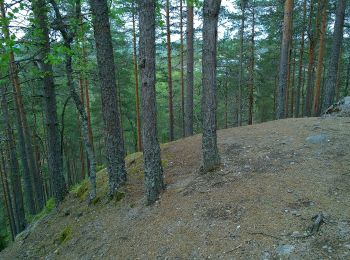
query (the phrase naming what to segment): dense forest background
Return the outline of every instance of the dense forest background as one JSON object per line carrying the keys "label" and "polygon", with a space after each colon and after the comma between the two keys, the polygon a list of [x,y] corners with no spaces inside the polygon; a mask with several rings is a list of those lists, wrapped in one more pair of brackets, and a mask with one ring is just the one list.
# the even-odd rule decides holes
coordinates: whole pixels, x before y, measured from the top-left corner
{"label": "dense forest background", "polygon": [[[45,207],[53,207],[50,199],[53,195],[48,167],[48,143],[42,83],[43,77],[39,60],[41,49],[37,39],[40,32],[35,25],[39,20],[33,15],[31,2],[24,1],[0,1],[1,7],[0,92],[1,96],[0,147],[1,196],[0,211],[0,250],[17,233],[11,220],[10,212],[14,183],[22,183],[24,190],[17,191],[23,201],[25,218],[28,223]],[[218,29],[217,78],[217,126],[220,129],[276,119],[277,95],[285,1],[232,0],[222,1]],[[60,153],[62,152],[65,181],[70,189],[89,175],[88,167],[90,162],[84,149],[81,121],[67,81],[67,56],[72,57],[72,74],[80,99],[87,110],[89,139],[93,144],[97,170],[105,168],[106,164],[100,91],[92,17],[88,2],[76,0],[51,0],[46,2],[47,8],[49,36],[51,48],[43,64],[51,63],[55,82]],[[187,91],[188,15],[188,6],[194,7],[193,134],[200,133],[202,129],[201,99],[202,69],[202,1],[168,1],[158,0],[156,11],[156,71],[157,121],[159,142],[165,143],[185,136],[185,120],[188,107]],[[320,91],[319,100],[323,99],[327,73],[330,69],[334,28],[338,4],[343,1],[329,0],[296,0],[293,7],[288,62],[288,73],[285,100],[285,117],[318,116],[322,111],[310,111],[309,106],[315,102],[313,92],[317,89],[318,75]],[[116,74],[117,94],[125,151],[129,154],[139,151],[141,145],[138,119],[142,113],[135,99],[136,90],[139,35],[139,11],[135,0],[122,1],[108,1]],[[345,15],[344,31],[338,67],[334,101],[349,94],[350,64],[350,19]],[[30,176],[26,174],[24,154],[31,160],[28,150],[35,162],[36,173]],[[65,29],[71,37],[69,49],[62,34]],[[14,165],[17,165],[17,180],[11,176]],[[24,141],[29,147],[26,151],[20,151]],[[32,202],[28,198],[31,188],[33,195]],[[18,85],[13,86],[15,72]],[[312,94],[308,93],[308,86],[312,86]],[[57,15],[55,7],[59,9],[61,16]],[[349,13],[350,4],[344,12]]]}

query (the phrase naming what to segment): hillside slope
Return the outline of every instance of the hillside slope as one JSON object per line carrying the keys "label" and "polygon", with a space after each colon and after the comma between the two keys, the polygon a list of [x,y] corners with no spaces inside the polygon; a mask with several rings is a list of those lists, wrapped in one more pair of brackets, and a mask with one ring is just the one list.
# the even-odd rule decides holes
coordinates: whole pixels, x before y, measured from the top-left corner
{"label": "hillside slope", "polygon": [[[201,139],[199,135],[167,144],[162,148],[167,188],[156,205],[149,207],[144,206],[143,193],[142,158],[140,153],[128,157],[129,180],[125,190],[125,197],[118,201],[107,201],[105,194],[106,172],[101,172],[98,177],[100,199],[95,205],[88,207],[84,199],[84,190],[70,195],[56,211],[43,219],[33,228],[0,254],[0,259],[94,259],[201,259],[205,258],[242,259],[273,259],[277,257],[298,259],[350,258],[350,118],[309,118],[305,119],[289,119],[219,131],[218,141],[222,158],[222,167],[215,172],[199,175]],[[326,217],[318,232],[308,235],[307,229],[313,222],[312,217],[321,212]]]}

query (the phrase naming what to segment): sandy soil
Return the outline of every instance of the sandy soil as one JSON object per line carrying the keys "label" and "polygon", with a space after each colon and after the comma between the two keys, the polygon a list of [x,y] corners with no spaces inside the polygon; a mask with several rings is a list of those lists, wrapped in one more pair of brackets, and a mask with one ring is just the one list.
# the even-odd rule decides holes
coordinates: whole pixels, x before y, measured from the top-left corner
{"label": "sandy soil", "polygon": [[[86,201],[75,194],[71,194],[57,210],[43,219],[33,228],[0,254],[1,259],[210,259],[350,259],[350,118],[311,118],[307,119],[287,119],[262,124],[218,131],[222,166],[216,171],[203,175],[199,175],[201,139],[199,135],[164,145],[162,149],[167,188],[156,205],[149,207],[144,206],[143,190],[142,157],[140,153],[128,157],[129,181],[124,191],[126,196],[120,201],[108,201],[106,197],[106,174],[103,170],[98,176],[100,200],[94,206],[87,206]],[[321,225],[319,231],[309,236],[308,230],[313,222],[312,217],[321,212],[325,217],[325,223]],[[310,135],[324,134],[328,140],[319,144],[308,143],[305,139]]]}

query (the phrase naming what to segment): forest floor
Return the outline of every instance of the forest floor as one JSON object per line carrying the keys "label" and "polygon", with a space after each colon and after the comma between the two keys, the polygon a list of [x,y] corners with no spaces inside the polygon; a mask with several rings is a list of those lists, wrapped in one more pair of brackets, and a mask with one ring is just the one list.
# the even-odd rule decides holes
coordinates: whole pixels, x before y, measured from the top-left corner
{"label": "forest floor", "polygon": [[[162,152],[167,188],[155,206],[145,206],[143,192],[142,157],[140,152],[127,157],[129,179],[124,191],[126,196],[119,201],[108,201],[106,195],[107,172],[101,171],[98,176],[100,201],[89,207],[86,202],[86,190],[81,188],[70,194],[61,206],[22,235],[0,255],[2,259],[206,259],[350,259],[350,118],[331,118],[288,119],[219,131],[218,141],[223,165],[216,171],[203,175],[199,175],[201,139],[198,135],[163,145]],[[313,216],[323,213],[325,221],[317,230],[310,234],[308,230],[313,223]]]}

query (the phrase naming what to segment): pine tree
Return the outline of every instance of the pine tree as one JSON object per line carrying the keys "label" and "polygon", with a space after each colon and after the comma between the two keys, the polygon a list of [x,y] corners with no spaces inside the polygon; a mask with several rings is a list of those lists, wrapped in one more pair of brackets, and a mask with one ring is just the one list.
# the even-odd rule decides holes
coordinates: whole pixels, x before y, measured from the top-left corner
{"label": "pine tree", "polygon": [[142,131],[144,158],[144,167],[147,204],[152,204],[157,200],[161,191],[165,188],[164,181],[163,171],[161,163],[161,153],[158,139],[156,101],[155,82],[156,78],[155,63],[156,52],[155,47],[155,10],[156,4],[155,0],[141,0],[140,3],[139,24],[140,30],[139,57],[139,66],[141,78],[142,116]]}
{"label": "pine tree", "polygon": [[217,122],[216,115],[217,106],[216,93],[216,73],[217,59],[216,55],[217,51],[217,32],[218,20],[221,2],[221,0],[205,0],[203,8],[203,42],[202,65],[202,121],[203,119],[202,127],[203,131],[202,144],[202,170],[204,173],[212,170],[220,164],[220,157],[218,152],[216,126]]}
{"label": "pine tree", "polygon": [[285,100],[288,81],[288,69],[289,51],[291,35],[291,26],[293,7],[293,0],[286,0],[284,6],[284,14],[283,33],[281,53],[280,59],[279,72],[279,77],[277,93],[276,119],[280,119],[285,117],[285,106],[286,100]]}
{"label": "pine tree", "polygon": [[108,5],[106,0],[90,0],[90,4],[93,16],[93,21],[94,35],[96,46],[96,52],[99,76],[101,87],[102,111],[105,129],[105,142],[107,157],[107,166],[109,178],[109,195],[113,197],[119,187],[126,182],[125,158],[124,145],[122,135],[122,131],[120,119],[118,99],[117,98],[115,69],[114,56],[114,52],[112,44],[112,39],[110,27]]}
{"label": "pine tree", "polygon": [[346,5],[345,0],[338,0],[337,3],[336,18],[334,26],[334,31],[329,63],[328,70],[326,78],[325,87],[322,106],[323,111],[329,107],[333,103],[335,94],[337,79],[337,75],[339,71],[339,61],[341,49],[343,38],[343,29],[344,25],[345,9]]}

